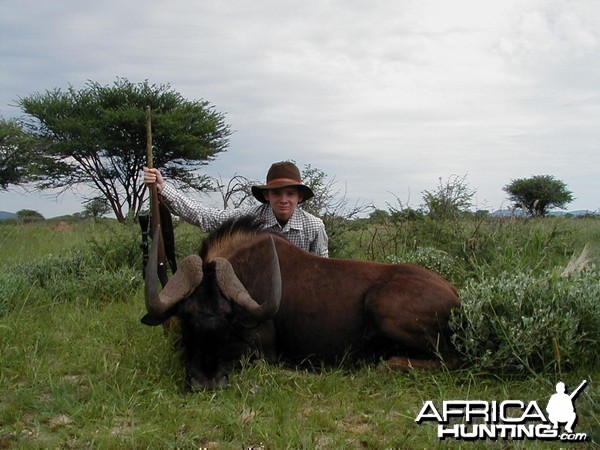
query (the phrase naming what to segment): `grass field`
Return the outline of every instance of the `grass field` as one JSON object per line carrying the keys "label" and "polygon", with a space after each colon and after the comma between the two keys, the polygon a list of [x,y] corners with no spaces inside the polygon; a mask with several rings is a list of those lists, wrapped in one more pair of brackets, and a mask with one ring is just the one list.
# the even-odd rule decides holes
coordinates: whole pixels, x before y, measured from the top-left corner
{"label": "grass field", "polygon": [[[230,376],[230,387],[219,391],[188,393],[183,390],[183,370],[171,340],[161,329],[142,326],[139,321],[144,312],[137,229],[108,222],[62,224],[47,222],[32,225],[0,224],[0,359],[0,448],[163,448],[258,449],[369,448],[373,449],[500,448],[597,448],[600,444],[600,374],[597,356],[600,347],[591,348],[587,353],[570,349],[562,336],[558,350],[547,342],[542,346],[555,355],[541,359],[543,366],[537,373],[534,357],[529,363],[529,370],[492,370],[473,366],[453,371],[394,373],[383,364],[342,367],[295,368],[283,364],[243,361],[242,368]],[[593,261],[597,261],[600,242],[600,222],[582,222],[540,223],[513,236],[515,225],[490,224],[474,235],[472,223],[452,238],[460,240],[465,232],[480,242],[464,241],[463,253],[451,250],[454,241],[447,236],[446,246],[428,242],[442,253],[420,253],[404,244],[411,241],[390,229],[350,231],[343,251],[381,259],[402,258],[411,253],[447,271],[468,297],[475,292],[489,292],[477,285],[479,290],[469,287],[472,279],[491,279],[499,275],[480,268],[502,264],[521,268],[531,265],[534,250],[543,257],[532,276],[541,277],[550,267],[562,267],[588,243]],[[585,378],[590,384],[575,401],[579,420],[575,431],[587,433],[587,442],[574,443],[537,440],[438,440],[436,424],[414,422],[425,401],[441,404],[442,400],[535,401],[544,408],[558,380],[573,388]],[[572,297],[580,299],[594,319],[600,298],[589,281],[568,284],[568,292],[584,287]],[[200,232],[183,224],[176,230],[181,255],[198,249]],[[581,347],[598,345],[598,328],[577,345]],[[464,248],[468,245],[480,245],[478,252]],[[509,240],[522,246],[509,248]],[[394,247],[394,254],[385,254],[386,249]],[[388,232],[388,242],[381,237]]]}

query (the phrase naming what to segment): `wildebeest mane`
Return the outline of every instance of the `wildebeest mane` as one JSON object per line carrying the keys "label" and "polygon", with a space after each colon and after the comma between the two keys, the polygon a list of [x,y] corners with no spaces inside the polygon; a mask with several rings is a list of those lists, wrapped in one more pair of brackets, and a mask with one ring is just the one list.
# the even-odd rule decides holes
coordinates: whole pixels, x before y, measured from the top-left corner
{"label": "wildebeest mane", "polygon": [[263,229],[264,225],[263,221],[253,216],[247,215],[225,221],[205,238],[201,246],[200,255],[203,261],[209,261],[218,256],[229,249],[238,247],[250,238],[262,233],[269,233]]}

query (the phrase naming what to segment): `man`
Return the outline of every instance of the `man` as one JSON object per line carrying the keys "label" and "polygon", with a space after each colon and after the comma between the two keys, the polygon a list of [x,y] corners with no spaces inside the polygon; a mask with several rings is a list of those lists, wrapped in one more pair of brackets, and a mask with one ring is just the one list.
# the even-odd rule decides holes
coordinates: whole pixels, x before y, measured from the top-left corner
{"label": "man", "polygon": [[264,223],[264,228],[278,233],[300,248],[322,257],[328,257],[328,238],[322,220],[300,209],[298,205],[314,196],[312,189],[302,184],[299,169],[292,162],[273,163],[268,172],[265,185],[252,186],[252,194],[262,205],[234,210],[222,210],[207,208],[195,201],[183,195],[167,183],[157,169],[144,168],[144,181],[147,185],[155,183],[163,201],[173,213],[188,222],[194,224],[207,231],[217,227],[226,220],[246,215],[250,215],[259,219]]}
{"label": "man", "polygon": [[566,394],[565,383],[559,381],[556,385],[556,393],[550,397],[546,410],[548,413],[548,419],[553,423],[553,429],[557,429],[559,423],[566,423],[565,430],[568,433],[573,433],[573,427],[577,419],[577,417],[573,403],[573,398],[578,394],[580,390],[588,381],[584,380],[577,389],[570,394]]}

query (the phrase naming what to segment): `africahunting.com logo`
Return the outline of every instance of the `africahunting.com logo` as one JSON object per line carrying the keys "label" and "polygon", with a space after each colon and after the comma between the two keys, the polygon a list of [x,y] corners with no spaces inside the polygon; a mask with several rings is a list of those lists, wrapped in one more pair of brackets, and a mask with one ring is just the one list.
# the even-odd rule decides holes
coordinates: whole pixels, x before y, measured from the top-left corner
{"label": "africahunting.com logo", "polygon": [[438,407],[431,401],[426,401],[415,420],[418,425],[428,421],[437,422],[437,435],[439,439],[478,440],[488,439],[535,440],[585,441],[588,434],[573,432],[578,418],[573,402],[587,385],[587,380],[583,380],[569,395],[563,382],[556,383],[556,392],[550,397],[544,412],[536,401],[507,400],[503,402],[471,400],[455,400],[445,401]]}

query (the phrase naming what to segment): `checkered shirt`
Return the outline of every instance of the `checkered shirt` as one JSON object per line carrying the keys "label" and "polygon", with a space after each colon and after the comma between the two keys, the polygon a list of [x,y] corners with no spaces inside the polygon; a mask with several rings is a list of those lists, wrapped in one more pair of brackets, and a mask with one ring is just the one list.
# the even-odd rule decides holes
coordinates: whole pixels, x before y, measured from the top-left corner
{"label": "checkered shirt", "polygon": [[161,197],[172,213],[190,223],[198,226],[206,232],[216,228],[226,220],[248,215],[258,218],[264,223],[264,229],[278,233],[300,248],[322,257],[328,257],[328,240],[323,221],[297,207],[292,216],[283,228],[278,222],[269,204],[263,204],[255,206],[230,210],[221,210],[204,207],[194,200],[183,195],[167,183],[161,191]]}

